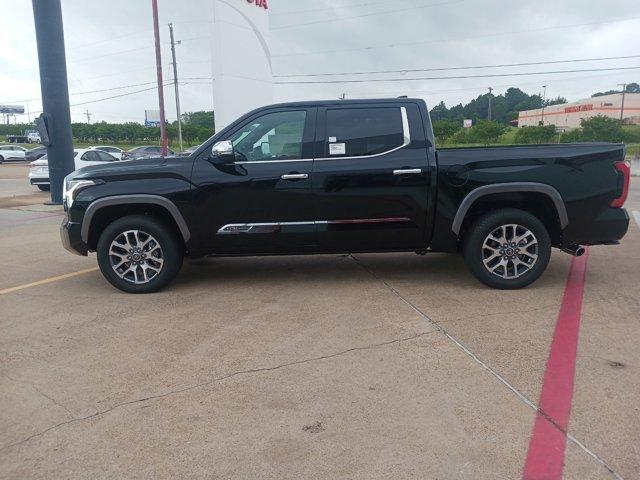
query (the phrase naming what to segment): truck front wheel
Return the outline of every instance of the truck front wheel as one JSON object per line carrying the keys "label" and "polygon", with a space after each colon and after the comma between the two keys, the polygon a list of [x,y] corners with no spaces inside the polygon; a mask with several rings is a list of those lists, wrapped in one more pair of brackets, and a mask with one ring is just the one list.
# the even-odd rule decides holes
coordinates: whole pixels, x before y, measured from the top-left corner
{"label": "truck front wheel", "polygon": [[547,230],[540,220],[528,212],[516,209],[500,209],[484,215],[473,224],[465,237],[463,254],[466,262],[471,271],[480,281],[493,288],[502,289],[516,289],[525,287],[535,281],[545,270],[550,259],[551,249],[551,241]]}
{"label": "truck front wheel", "polygon": [[152,217],[144,215],[132,215],[116,220],[107,226],[99,238],[96,251],[100,269],[104,277],[117,288],[128,293],[150,293],[160,290],[173,280],[182,266],[183,256],[182,245],[170,227]]}

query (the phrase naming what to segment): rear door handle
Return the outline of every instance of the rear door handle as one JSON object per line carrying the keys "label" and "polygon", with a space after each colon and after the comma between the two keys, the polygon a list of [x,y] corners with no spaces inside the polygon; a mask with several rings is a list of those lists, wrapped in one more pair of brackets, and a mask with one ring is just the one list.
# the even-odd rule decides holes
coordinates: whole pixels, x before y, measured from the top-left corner
{"label": "rear door handle", "polygon": [[305,173],[301,173],[303,174],[283,174],[281,177],[282,180],[297,180],[308,179],[309,175]]}
{"label": "rear door handle", "polygon": [[393,173],[395,175],[400,175],[417,174],[421,174],[423,170],[419,169],[397,169],[399,170],[394,170]]}

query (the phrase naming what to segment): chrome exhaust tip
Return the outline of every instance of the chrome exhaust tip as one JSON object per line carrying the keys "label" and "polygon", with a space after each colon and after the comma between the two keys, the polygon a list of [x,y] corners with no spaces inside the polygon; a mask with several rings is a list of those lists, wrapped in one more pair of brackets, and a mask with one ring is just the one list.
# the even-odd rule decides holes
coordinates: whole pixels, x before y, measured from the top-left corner
{"label": "chrome exhaust tip", "polygon": [[585,248],[583,246],[574,244],[573,245],[569,245],[561,247],[561,250],[573,256],[578,257],[582,256],[585,252]]}

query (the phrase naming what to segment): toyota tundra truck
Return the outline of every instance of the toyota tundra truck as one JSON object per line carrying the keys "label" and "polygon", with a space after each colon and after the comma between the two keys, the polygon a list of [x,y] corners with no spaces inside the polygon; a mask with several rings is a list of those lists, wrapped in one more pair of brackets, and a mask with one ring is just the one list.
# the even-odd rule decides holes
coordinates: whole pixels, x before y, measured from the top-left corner
{"label": "toyota tundra truck", "polygon": [[548,264],[552,246],[573,255],[582,255],[585,245],[615,245],[627,233],[629,218],[623,206],[627,196],[630,174],[624,145],[600,143],[436,149],[429,112],[423,99],[314,101],[271,105],[248,113],[206,141],[188,157],[162,157],[83,168],[66,177],[64,185],[65,218],[60,228],[64,248],[82,256],[94,251],[103,276],[118,289],[134,293],[154,292],[164,287],[179,273],[184,257],[324,254],[370,252],[460,252],[474,276],[488,286],[506,290],[525,287],[541,276]]}

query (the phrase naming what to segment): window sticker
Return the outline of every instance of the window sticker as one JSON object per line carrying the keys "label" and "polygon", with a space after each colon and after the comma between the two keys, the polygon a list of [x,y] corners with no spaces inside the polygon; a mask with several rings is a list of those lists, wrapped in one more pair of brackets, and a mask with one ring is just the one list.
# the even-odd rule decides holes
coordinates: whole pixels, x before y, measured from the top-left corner
{"label": "window sticker", "polygon": [[330,155],[342,155],[346,154],[346,144],[344,143],[331,143],[329,146],[329,151]]}

